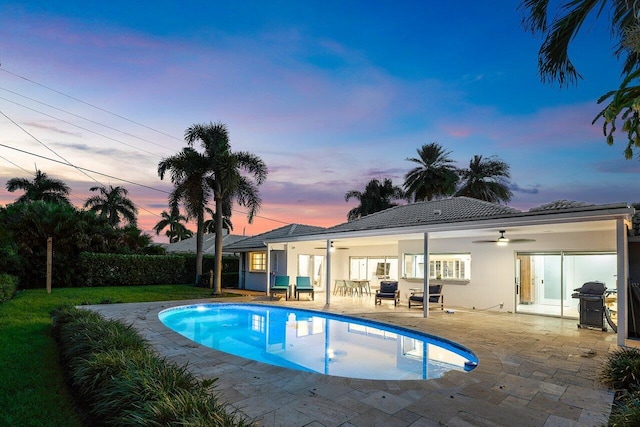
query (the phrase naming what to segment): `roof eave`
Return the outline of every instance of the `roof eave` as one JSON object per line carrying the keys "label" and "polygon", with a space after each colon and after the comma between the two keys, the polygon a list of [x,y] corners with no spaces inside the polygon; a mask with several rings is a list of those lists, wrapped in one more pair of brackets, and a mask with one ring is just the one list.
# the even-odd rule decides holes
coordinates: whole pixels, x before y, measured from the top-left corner
{"label": "roof eave", "polygon": [[282,243],[298,241],[309,241],[334,239],[338,237],[343,238],[386,236],[397,234],[408,234],[430,232],[441,232],[459,230],[469,230],[487,228],[505,228],[517,226],[531,226],[536,225],[614,220],[620,218],[630,220],[635,210],[631,207],[620,205],[608,205],[603,209],[581,209],[559,212],[526,212],[497,217],[482,219],[477,219],[449,222],[413,225],[388,228],[381,228],[325,233],[274,239],[266,239],[264,243]]}

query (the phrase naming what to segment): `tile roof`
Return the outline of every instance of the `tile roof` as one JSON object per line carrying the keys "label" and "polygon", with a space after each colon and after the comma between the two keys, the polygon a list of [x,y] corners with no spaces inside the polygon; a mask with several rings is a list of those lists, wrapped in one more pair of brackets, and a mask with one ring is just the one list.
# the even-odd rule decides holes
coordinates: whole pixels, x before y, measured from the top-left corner
{"label": "tile roof", "polygon": [[[196,236],[174,243],[167,245],[165,248],[168,253],[196,253]],[[215,233],[208,233],[203,235],[203,253],[207,255],[214,254],[215,252]],[[247,238],[247,236],[225,234],[223,237],[223,252],[227,252],[227,246],[239,241]]]}
{"label": "tile roof", "polygon": [[326,230],[325,228],[300,224],[291,224],[286,226],[251,237],[246,238],[236,242],[234,244],[224,247],[225,251],[241,252],[252,249],[265,249],[265,240],[284,238],[304,235],[318,233]]}
{"label": "tile roof", "polygon": [[327,232],[335,232],[369,230],[375,229],[396,228],[406,226],[414,226],[422,224],[432,224],[458,222],[476,219],[483,219],[504,217],[520,213],[520,211],[510,207],[466,197],[454,197],[450,198],[398,206],[326,229]]}
{"label": "tile roof", "polygon": [[559,200],[548,203],[529,209],[529,212],[537,212],[544,211],[565,209],[581,207],[596,206],[594,204],[583,202],[568,200]]}

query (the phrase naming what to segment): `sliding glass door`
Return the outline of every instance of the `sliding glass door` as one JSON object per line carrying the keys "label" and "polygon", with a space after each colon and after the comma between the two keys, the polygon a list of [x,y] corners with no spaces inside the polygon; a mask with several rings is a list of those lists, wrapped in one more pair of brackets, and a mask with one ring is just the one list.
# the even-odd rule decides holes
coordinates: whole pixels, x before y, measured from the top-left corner
{"label": "sliding glass door", "polygon": [[592,253],[559,252],[555,253],[516,253],[516,311],[524,313],[530,313],[573,318],[578,318],[578,300],[571,297],[575,288],[581,287],[583,283],[590,281],[603,281],[609,288],[615,287],[616,259],[615,253]]}

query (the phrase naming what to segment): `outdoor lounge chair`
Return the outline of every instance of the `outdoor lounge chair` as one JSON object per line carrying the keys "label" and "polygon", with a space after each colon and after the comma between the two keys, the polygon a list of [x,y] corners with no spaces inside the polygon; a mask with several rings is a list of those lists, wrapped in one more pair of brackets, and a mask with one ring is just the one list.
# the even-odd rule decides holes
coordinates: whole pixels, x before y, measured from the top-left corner
{"label": "outdoor lounge chair", "polygon": [[[439,304],[441,310],[444,310],[444,298],[442,292],[442,285],[429,285],[429,299],[428,303],[432,303]],[[418,305],[422,307],[424,303],[424,293],[421,289],[412,291],[408,301],[409,308]]]}
{"label": "outdoor lounge chair", "polygon": [[300,293],[311,293],[311,299],[314,300],[314,290],[310,280],[310,277],[306,276],[297,276],[296,279],[295,296],[299,301]]}
{"label": "outdoor lounge chair", "polygon": [[394,306],[398,306],[400,298],[400,293],[398,289],[398,281],[381,281],[379,291],[375,295],[375,304],[381,304],[382,299],[393,299],[394,303]]}
{"label": "outdoor lounge chair", "polygon": [[270,289],[270,297],[272,300],[275,294],[284,294],[287,301],[288,299],[290,287],[289,280],[289,276],[276,276],[274,285]]}

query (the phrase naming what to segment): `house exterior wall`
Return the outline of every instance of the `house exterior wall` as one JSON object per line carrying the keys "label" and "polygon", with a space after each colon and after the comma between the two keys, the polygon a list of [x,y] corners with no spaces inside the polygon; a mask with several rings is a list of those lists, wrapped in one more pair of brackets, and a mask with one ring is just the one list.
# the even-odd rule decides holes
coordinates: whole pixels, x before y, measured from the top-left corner
{"label": "house exterior wall", "polygon": [[[240,264],[244,271],[241,271],[241,281],[244,274],[244,289],[258,291],[266,292],[267,278],[267,272],[251,272],[249,268],[249,252],[242,253],[242,261]],[[285,250],[271,250],[271,269],[272,277],[277,274],[286,275],[287,267],[287,259]]]}
{"label": "house exterior wall", "polygon": [[[429,252],[433,254],[440,253],[471,253],[471,277],[468,283],[447,284],[442,288],[446,305],[468,308],[485,309],[504,303],[503,311],[515,311],[516,296],[515,291],[515,258],[517,252],[547,252],[570,251],[588,252],[597,251],[616,251],[615,232],[599,231],[595,232],[543,234],[517,237],[536,239],[535,242],[512,244],[502,247],[492,244],[471,244],[468,239],[429,239]],[[402,262],[403,253],[421,253],[423,249],[423,240],[399,241],[398,250],[399,262]],[[410,280],[400,278],[399,283],[402,303],[406,303],[411,288],[421,288],[423,281],[418,279]]]}

